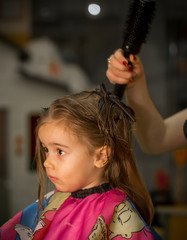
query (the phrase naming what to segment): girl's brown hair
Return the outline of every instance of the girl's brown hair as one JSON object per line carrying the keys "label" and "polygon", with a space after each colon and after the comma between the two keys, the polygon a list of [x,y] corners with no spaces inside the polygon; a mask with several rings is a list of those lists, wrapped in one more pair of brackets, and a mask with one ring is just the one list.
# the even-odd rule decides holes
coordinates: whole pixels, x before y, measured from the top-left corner
{"label": "girl's brown hair", "polygon": [[105,177],[112,186],[117,187],[124,191],[135,205],[139,212],[147,223],[150,225],[153,217],[153,207],[151,199],[148,192],[145,187],[137,167],[133,153],[132,146],[132,127],[134,116],[133,110],[127,106],[105,89],[103,85],[98,89],[85,91],[75,94],[64,96],[58,99],[52,103],[49,109],[45,109],[38,123],[36,130],[36,154],[39,188],[39,200],[42,206],[46,186],[45,181],[46,176],[43,164],[45,160],[45,156],[38,137],[38,132],[41,125],[54,120],[61,121],[66,124],[74,134],[81,138],[86,139],[88,147],[91,152],[100,147],[107,146],[109,150],[108,153],[108,163],[105,167]]}

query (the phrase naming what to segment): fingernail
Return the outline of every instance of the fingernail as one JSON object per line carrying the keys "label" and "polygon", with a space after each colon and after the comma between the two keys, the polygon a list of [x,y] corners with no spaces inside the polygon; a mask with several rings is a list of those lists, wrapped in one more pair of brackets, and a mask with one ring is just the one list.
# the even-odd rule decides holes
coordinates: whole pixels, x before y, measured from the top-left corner
{"label": "fingernail", "polygon": [[122,62],[124,66],[127,66],[129,64],[125,61]]}
{"label": "fingernail", "polygon": [[135,62],[136,58],[135,55],[133,55],[133,59]]}
{"label": "fingernail", "polygon": [[133,70],[133,68],[130,64],[130,66],[128,66],[128,70],[131,71]]}

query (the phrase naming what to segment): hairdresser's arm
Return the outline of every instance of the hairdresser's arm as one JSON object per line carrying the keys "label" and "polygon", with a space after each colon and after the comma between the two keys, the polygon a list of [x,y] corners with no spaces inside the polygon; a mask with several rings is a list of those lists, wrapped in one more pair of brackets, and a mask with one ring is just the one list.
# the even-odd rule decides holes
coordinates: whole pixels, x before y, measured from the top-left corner
{"label": "hairdresser's arm", "polygon": [[130,59],[133,64],[133,70],[129,69],[129,68],[125,63],[127,62],[123,55],[123,50],[117,50],[111,58],[108,67],[106,74],[109,79],[111,83],[127,84],[125,94],[128,105],[134,109],[136,117],[136,122],[134,128],[134,132],[135,136],[144,152],[153,154],[157,154],[165,152],[174,150],[187,145],[187,142],[184,135],[183,128],[184,123],[187,116],[187,109],[184,110],[164,120],[156,108],[152,101],[147,88],[145,76],[143,66],[139,57],[137,56],[134,58],[131,54]]}

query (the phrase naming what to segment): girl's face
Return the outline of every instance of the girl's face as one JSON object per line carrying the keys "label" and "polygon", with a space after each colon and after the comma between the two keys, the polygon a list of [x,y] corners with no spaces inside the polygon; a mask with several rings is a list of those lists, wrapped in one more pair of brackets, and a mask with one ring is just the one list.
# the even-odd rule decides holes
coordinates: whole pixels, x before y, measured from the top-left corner
{"label": "girl's face", "polygon": [[49,122],[51,123],[46,123],[40,127],[38,135],[41,143],[46,155],[46,159],[44,163],[48,177],[54,184],[59,191],[68,192],[72,192],[80,189],[84,189],[93,187],[98,185],[104,182],[103,178],[104,170],[96,166],[98,156],[98,152],[97,150],[91,155],[85,142],[79,140],[79,138],[72,133],[71,130],[67,130],[63,124],[64,123],[59,124],[58,122]]}

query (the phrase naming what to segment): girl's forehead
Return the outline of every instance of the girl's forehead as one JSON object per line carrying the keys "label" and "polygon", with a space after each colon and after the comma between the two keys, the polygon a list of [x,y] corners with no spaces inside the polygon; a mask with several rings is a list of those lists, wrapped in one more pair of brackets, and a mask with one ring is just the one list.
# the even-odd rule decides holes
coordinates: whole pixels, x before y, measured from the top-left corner
{"label": "girl's forehead", "polygon": [[48,129],[61,129],[65,131],[70,131],[71,129],[68,123],[66,122],[68,121],[60,120],[50,120],[45,122],[40,126],[40,130],[43,126],[43,128]]}
{"label": "girl's forehead", "polygon": [[79,133],[74,133],[71,129],[71,125],[67,126],[67,124],[63,124],[58,122],[47,122],[40,126],[38,133],[38,137],[41,143],[48,146],[53,145],[60,145],[68,147],[70,149],[75,148],[75,146],[79,146],[84,145],[84,146],[88,145],[87,140],[88,139],[81,135],[81,137],[80,139]]}
{"label": "girl's forehead", "polygon": [[76,135],[71,129],[70,125],[66,123],[63,121],[58,121],[57,120],[53,121],[47,122],[41,125],[38,132],[39,138],[50,136],[51,137],[67,136],[71,137],[70,136],[75,138],[76,136]]}

